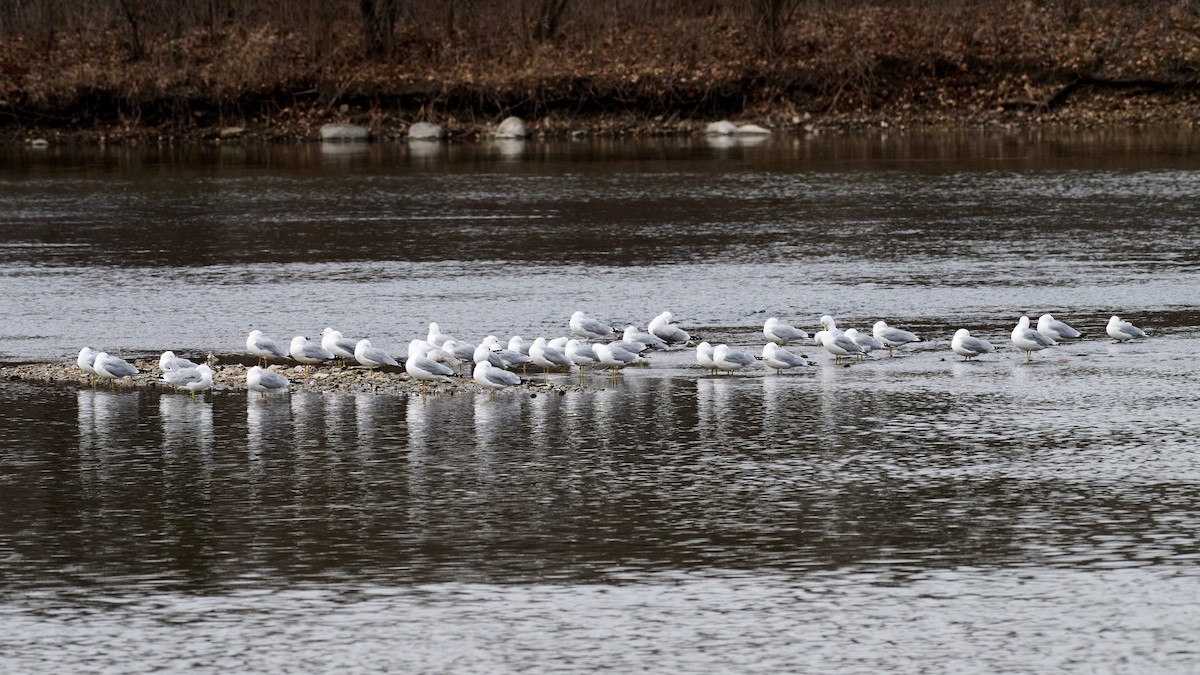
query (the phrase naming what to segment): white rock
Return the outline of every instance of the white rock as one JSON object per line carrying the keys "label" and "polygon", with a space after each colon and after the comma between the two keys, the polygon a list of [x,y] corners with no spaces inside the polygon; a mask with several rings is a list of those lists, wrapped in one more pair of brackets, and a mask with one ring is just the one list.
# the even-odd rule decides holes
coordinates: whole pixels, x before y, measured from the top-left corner
{"label": "white rock", "polygon": [[769,135],[772,133],[770,130],[758,125],[752,124],[747,124],[736,127],[736,135]]}
{"label": "white rock", "polygon": [[369,137],[369,131],[364,127],[346,124],[325,124],[320,127],[319,133],[322,141],[366,141]]}
{"label": "white rock", "polygon": [[525,138],[528,134],[525,122],[521,118],[514,116],[510,116],[502,121],[493,135],[497,138]]}
{"label": "white rock", "polygon": [[408,133],[408,138],[415,140],[435,140],[443,138],[445,134],[443,128],[438,125],[426,122],[417,122],[410,126]]}
{"label": "white rock", "polygon": [[732,123],[726,120],[714,122],[707,125],[705,129],[705,134],[710,135],[732,135],[737,133],[738,127]]}

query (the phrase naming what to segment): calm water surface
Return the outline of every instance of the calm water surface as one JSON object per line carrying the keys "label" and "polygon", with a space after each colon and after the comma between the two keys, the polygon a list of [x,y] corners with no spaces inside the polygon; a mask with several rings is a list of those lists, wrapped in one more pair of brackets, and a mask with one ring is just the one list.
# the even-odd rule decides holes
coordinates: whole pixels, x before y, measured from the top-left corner
{"label": "calm water surface", "polygon": [[[0,671],[383,672],[1194,672],[1200,669],[1200,364],[1199,139],[1189,132],[1104,136],[979,135],[820,137],[748,145],[672,142],[4,152],[0,166],[0,361],[69,360],[82,344],[135,356],[161,352],[236,354],[251,327],[283,338],[332,326],[398,352],[432,320],[461,337],[559,335],[575,308],[623,326],[671,309],[695,335],[758,350],[763,319],[777,314],[813,331],[822,313],[863,329],[879,318],[923,333],[926,343],[843,369],[809,346],[796,347],[818,364],[800,373],[708,377],[684,350],[655,355],[652,367],[588,381],[583,391],[415,397],[305,392],[265,400],[226,390],[202,398],[0,382]],[[1004,347],[1017,316],[1049,311],[1087,331],[1089,340],[1035,355],[1032,365],[1011,347],[967,364],[947,351],[952,330],[964,326]],[[1101,329],[1113,312],[1151,329],[1151,340],[1117,345]]]}

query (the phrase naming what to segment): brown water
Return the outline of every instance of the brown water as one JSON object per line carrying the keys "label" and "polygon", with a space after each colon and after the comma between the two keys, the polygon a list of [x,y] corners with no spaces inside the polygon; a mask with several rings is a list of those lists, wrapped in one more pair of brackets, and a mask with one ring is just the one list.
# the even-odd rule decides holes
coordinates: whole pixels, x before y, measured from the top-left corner
{"label": "brown water", "polygon": [[[0,352],[5,360],[68,359],[84,344],[137,356],[159,351],[236,353],[254,326],[282,338],[330,325],[400,350],[432,320],[461,337],[559,335],[576,308],[623,326],[671,309],[697,335],[758,351],[762,320],[776,314],[812,331],[822,313],[863,329],[879,318],[923,333],[926,343],[843,369],[811,345],[799,348],[818,364],[802,373],[708,377],[684,350],[655,355],[652,367],[588,380],[584,392],[414,397],[300,393],[265,401],[229,391],[191,398],[0,382],[0,672],[191,670],[203,672],[472,672],[636,670],[698,672],[1195,672],[1200,593],[1200,397],[1196,140],[1191,133],[1103,136],[925,136],[823,137],[748,145],[687,142],[199,149],[186,151],[8,151],[0,168]],[[1089,340],[1037,354],[1028,366],[1006,337],[1018,316],[1050,311],[1087,331]],[[990,338],[1002,351],[965,364],[947,350],[956,327]],[[1114,312],[1152,330],[1149,341],[1114,345],[1101,331]]]}

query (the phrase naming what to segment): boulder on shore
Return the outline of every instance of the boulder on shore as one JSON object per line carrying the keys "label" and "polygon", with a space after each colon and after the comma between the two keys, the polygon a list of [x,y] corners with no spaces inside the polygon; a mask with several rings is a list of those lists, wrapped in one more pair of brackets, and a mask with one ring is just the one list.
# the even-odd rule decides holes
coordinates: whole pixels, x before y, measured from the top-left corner
{"label": "boulder on shore", "polygon": [[408,138],[412,140],[435,140],[442,139],[445,135],[444,129],[438,125],[426,122],[417,122],[410,126],[408,133]]}
{"label": "boulder on shore", "polygon": [[493,135],[497,138],[525,138],[528,134],[527,128],[525,123],[521,118],[514,116],[510,116],[502,121]]}
{"label": "boulder on shore", "polygon": [[319,132],[322,141],[331,142],[346,142],[367,141],[369,138],[369,131],[364,127],[347,124],[325,124],[320,127]]}

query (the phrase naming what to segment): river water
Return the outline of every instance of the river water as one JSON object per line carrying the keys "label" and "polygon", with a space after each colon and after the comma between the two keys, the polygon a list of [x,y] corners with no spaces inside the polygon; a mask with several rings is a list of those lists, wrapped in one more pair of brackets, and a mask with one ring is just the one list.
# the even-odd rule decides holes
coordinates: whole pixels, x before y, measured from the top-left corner
{"label": "river water", "polygon": [[[301,392],[265,399],[223,390],[200,398],[3,381],[0,396],[0,672],[383,672],[1194,672],[1200,669],[1200,368],[1194,356],[1200,347],[1200,138],[1188,130],[1101,134],[878,134],[739,142],[676,141],[2,151],[0,166],[0,362],[69,361],[83,344],[124,354],[236,355],[252,327],[284,339],[330,326],[399,352],[431,322],[474,342],[485,335],[559,336],[576,309],[623,327],[670,309],[695,336],[759,351],[762,321],[775,314],[813,332],[823,313],[863,330],[879,318],[922,334],[925,342],[843,368],[813,345],[792,346],[816,364],[799,372],[708,376],[686,349],[653,355],[651,367],[587,379],[581,391],[419,396]],[[1007,341],[1017,317],[1047,311],[1085,331],[1085,340],[1025,357]],[[1001,351],[965,363],[947,349],[956,327],[990,339]],[[1116,345],[1102,331],[1112,313],[1149,329],[1150,339]]]}

